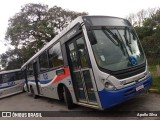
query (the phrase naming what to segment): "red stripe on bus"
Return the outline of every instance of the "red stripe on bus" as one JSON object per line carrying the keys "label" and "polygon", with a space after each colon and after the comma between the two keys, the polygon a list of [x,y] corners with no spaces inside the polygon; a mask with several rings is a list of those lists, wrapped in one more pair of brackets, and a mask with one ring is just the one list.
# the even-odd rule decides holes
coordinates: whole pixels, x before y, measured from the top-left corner
{"label": "red stripe on bus", "polygon": [[53,84],[61,81],[62,80],[63,80],[71,75],[70,74],[69,68],[64,68],[65,74],[57,76],[56,79],[51,83]]}

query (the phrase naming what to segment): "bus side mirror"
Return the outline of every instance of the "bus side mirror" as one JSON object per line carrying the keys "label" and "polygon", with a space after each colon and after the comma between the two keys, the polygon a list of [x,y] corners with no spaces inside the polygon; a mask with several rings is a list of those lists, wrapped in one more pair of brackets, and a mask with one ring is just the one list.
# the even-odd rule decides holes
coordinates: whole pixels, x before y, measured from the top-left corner
{"label": "bus side mirror", "polygon": [[91,30],[88,30],[88,34],[89,40],[91,44],[92,45],[97,44],[97,41],[94,34]]}

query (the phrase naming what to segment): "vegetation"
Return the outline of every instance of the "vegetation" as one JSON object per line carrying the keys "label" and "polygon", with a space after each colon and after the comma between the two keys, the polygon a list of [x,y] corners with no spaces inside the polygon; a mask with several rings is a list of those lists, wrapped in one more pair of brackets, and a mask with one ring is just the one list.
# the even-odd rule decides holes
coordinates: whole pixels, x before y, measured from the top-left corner
{"label": "vegetation", "polygon": [[149,65],[155,65],[160,63],[160,33],[160,9],[152,8],[153,9],[143,10],[142,10],[135,14],[130,14],[127,18],[132,24],[134,26],[137,33],[140,39],[144,50],[148,60]]}
{"label": "vegetation", "polygon": [[132,24],[134,26],[137,33],[140,39],[144,50],[148,61],[149,66],[149,70],[151,71],[153,79],[153,88],[155,88],[159,90],[160,92],[160,75],[158,75],[156,65],[160,65],[160,9],[158,8],[151,8],[153,9],[143,10],[142,10],[135,14],[130,14],[127,18]]}
{"label": "vegetation", "polygon": [[[2,66],[6,69],[13,69],[20,68],[23,63],[25,62],[38,51],[47,43],[57,34],[67,26],[69,22],[70,22],[77,17],[81,15],[87,15],[87,13],[85,12],[79,13],[74,11],[66,10],[60,7],[54,6],[50,8],[49,9],[47,5],[41,4],[34,4],[30,3],[32,4],[27,4],[23,6],[19,13],[16,14],[9,19],[9,26],[8,26],[5,38],[6,42],[14,47],[14,49],[10,49],[4,53],[0,55],[1,62]],[[160,63],[160,9],[158,8],[149,8],[151,9],[143,10],[143,9],[137,13],[133,14],[134,13],[130,14],[126,17],[131,23],[134,26],[137,33],[140,39],[146,55],[149,64],[149,68],[153,76],[153,88],[159,88],[160,90],[160,78],[157,73],[156,70],[156,65]]]}
{"label": "vegetation", "polygon": [[7,52],[0,55],[1,61],[2,66],[6,69],[13,69],[20,68],[23,63],[25,62],[38,51],[47,43],[52,39],[54,38],[56,34],[65,28],[68,24],[69,23],[76,18],[81,15],[85,15],[88,13],[84,12],[81,13],[77,12],[63,9],[63,8],[55,6],[50,8],[49,9],[47,5],[41,4],[34,4],[30,3],[32,4],[27,4],[23,6],[19,13],[15,14],[14,16],[9,19],[9,26],[8,26],[5,38],[6,42],[14,47],[14,49],[9,49]]}
{"label": "vegetation", "polygon": [[149,69],[152,75],[153,80],[153,84],[152,88],[157,89],[160,91],[160,75],[158,75],[157,70],[155,65],[151,65],[153,66],[149,66]]}

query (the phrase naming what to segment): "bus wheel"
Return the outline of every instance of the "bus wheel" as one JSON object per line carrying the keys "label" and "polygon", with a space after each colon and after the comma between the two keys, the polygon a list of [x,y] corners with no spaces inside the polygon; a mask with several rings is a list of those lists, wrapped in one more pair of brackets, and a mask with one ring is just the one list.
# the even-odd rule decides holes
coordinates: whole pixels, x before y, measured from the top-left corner
{"label": "bus wheel", "polygon": [[31,93],[34,99],[38,98],[37,94],[36,96],[32,87],[32,86],[30,87]]}
{"label": "bus wheel", "polygon": [[74,104],[70,93],[68,89],[64,86],[63,89],[64,100],[66,104],[68,109],[70,109],[74,108]]}

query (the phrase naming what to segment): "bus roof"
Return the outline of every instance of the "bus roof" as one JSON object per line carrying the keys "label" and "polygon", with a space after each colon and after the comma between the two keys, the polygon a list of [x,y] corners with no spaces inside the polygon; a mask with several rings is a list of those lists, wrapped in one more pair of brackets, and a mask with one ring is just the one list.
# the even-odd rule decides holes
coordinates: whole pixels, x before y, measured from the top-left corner
{"label": "bus roof", "polygon": [[72,28],[78,23],[82,24],[81,23],[83,22],[83,18],[86,17],[102,17],[115,18],[124,19],[122,18],[110,16],[91,16],[85,15],[87,16],[80,16],[78,17],[74,20],[65,28],[48,43],[39,51],[33,56],[25,63],[22,65],[21,69],[25,67],[25,66],[36,58],[44,51],[58,40],[62,37],[69,31],[72,29],[70,28]]}
{"label": "bus roof", "polygon": [[1,71],[0,74],[4,74],[8,73],[21,71],[21,69],[16,69],[12,70],[9,70]]}

